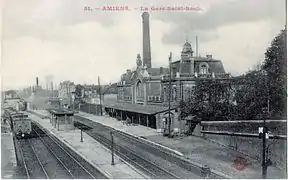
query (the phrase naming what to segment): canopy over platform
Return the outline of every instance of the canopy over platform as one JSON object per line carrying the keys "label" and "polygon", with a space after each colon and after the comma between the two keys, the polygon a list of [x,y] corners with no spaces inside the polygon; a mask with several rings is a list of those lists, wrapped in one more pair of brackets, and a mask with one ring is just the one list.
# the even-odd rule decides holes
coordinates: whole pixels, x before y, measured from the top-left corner
{"label": "canopy over platform", "polygon": [[48,112],[54,115],[59,116],[66,116],[64,115],[68,116],[72,116],[75,114],[73,113],[75,112],[64,109],[61,109],[51,108],[52,109],[48,109]]}
{"label": "canopy over platform", "polygon": [[[159,113],[163,113],[164,112],[169,111],[169,108],[166,106],[147,105],[145,106],[138,104],[114,103],[116,104],[113,104],[105,105],[105,108],[110,108],[118,110],[133,112],[138,113],[149,115],[154,115]],[[170,110],[174,110],[174,109],[178,108],[175,106],[171,106]]]}

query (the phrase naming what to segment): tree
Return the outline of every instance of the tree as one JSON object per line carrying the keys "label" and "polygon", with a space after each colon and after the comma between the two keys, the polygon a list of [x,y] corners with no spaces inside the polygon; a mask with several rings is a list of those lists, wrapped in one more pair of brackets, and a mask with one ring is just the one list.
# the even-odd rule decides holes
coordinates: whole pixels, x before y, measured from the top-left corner
{"label": "tree", "polygon": [[[240,84],[236,94],[237,103],[238,103],[239,118],[246,119],[259,119],[268,118],[273,119],[286,118],[287,85],[286,83],[287,77],[286,38],[286,30],[282,30],[273,40],[270,47],[269,46],[265,54],[265,59],[263,63],[258,67],[260,68],[249,72],[239,78],[238,79],[238,84]],[[269,107],[270,116],[265,118],[264,114],[263,109]]]}
{"label": "tree", "polygon": [[217,120],[219,121],[233,119],[235,112],[235,105],[233,105],[233,96],[231,96],[232,90],[231,84],[231,80],[207,79],[198,79],[195,84],[194,91],[192,97],[185,102],[180,102],[181,114],[182,118],[192,115],[196,116],[198,119],[210,121]]}
{"label": "tree", "polygon": [[78,84],[77,84],[75,88],[75,97],[74,104],[75,102],[74,106],[76,107],[80,104],[78,103],[83,103],[84,101],[82,96],[82,92],[84,88],[82,85]]}
{"label": "tree", "polygon": [[287,100],[287,59],[286,54],[287,44],[286,40],[287,32],[286,34],[286,28],[280,32],[273,40],[270,47],[267,50],[265,54],[265,59],[263,64],[261,68],[267,73],[268,81],[268,85],[270,105],[271,115],[277,117],[287,117],[287,108],[286,104]]}
{"label": "tree", "polygon": [[235,95],[235,99],[237,103],[237,119],[260,119],[262,118],[261,114],[263,113],[262,109],[267,106],[267,83],[265,74],[262,71],[258,70],[254,70],[247,73],[246,74],[236,78],[237,90]]}
{"label": "tree", "polygon": [[[185,102],[181,102],[181,116],[184,117],[191,115],[195,115],[202,120],[221,120],[244,119],[261,119],[265,118],[276,119],[282,118],[283,119],[287,117],[286,105],[287,99],[287,65],[286,50],[287,46],[286,41],[286,29],[280,32],[273,40],[270,47],[266,50],[264,62],[255,69],[244,74],[227,81],[212,79],[202,79],[197,81],[192,98]],[[269,106],[269,114],[262,109],[267,109]],[[233,92],[233,90],[236,87],[235,97]],[[235,106],[232,102],[235,100],[237,102]]]}
{"label": "tree", "polygon": [[78,98],[82,97],[82,91],[84,87],[82,86],[83,85],[77,84],[75,88],[75,98]]}
{"label": "tree", "polygon": [[[243,119],[259,119],[268,118],[273,119],[286,118],[286,114],[287,86],[286,82],[287,78],[286,49],[286,30],[282,30],[280,34],[275,37],[271,44],[268,48],[265,54],[265,58],[264,63],[260,64],[259,68],[249,72],[237,78],[238,87],[236,95],[237,104],[238,112],[238,118]],[[269,107],[270,114],[267,118],[267,112],[264,116],[265,112],[262,110]]]}

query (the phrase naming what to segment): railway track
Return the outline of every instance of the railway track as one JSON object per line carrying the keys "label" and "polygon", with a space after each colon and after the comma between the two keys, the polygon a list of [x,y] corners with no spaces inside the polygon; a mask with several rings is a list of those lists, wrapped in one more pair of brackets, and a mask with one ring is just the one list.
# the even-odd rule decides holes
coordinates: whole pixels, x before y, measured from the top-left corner
{"label": "railway track", "polygon": [[27,179],[48,179],[49,177],[45,169],[44,168],[42,163],[36,153],[29,139],[27,140],[18,140],[18,144],[20,149],[21,156],[23,163],[24,168],[26,173]]}
{"label": "railway track", "polygon": [[67,149],[69,147],[64,147],[64,145],[59,143],[56,139],[45,134],[43,132],[39,127],[37,129],[34,125],[33,132],[38,138],[24,139],[17,139],[16,142],[18,145],[20,154],[22,161],[23,169],[28,179],[106,179],[108,178],[98,170],[88,163],[80,157],[77,157],[77,153],[73,154],[69,153]]}
{"label": "railway track", "polygon": [[[116,136],[121,144],[122,145],[124,141],[126,145],[127,144],[130,144],[131,149],[140,150],[139,154],[143,153],[142,157],[146,157],[150,154],[152,154],[159,159],[162,163],[161,159],[166,161],[166,167],[168,167],[164,169],[170,170],[172,172],[176,171],[181,171],[181,173],[174,173],[176,174],[182,178],[197,178],[197,179],[201,178],[201,168],[203,167],[192,163],[191,162],[186,160],[184,157],[180,157],[176,155],[174,155],[162,149],[151,145],[146,143],[140,139],[138,138],[132,137],[122,132],[116,131],[114,131],[114,136]],[[82,123],[88,126],[92,127],[97,134],[101,134],[107,137],[108,137],[107,132],[108,132],[113,129],[111,128],[106,126],[77,115],[75,116],[77,120],[77,121]],[[213,172],[211,172],[210,177],[210,178],[221,179],[226,178]],[[161,166],[165,166],[165,164],[160,164]],[[153,160],[153,156],[151,156],[151,160]]]}
{"label": "railway track", "polygon": [[[115,146],[115,153],[127,162],[139,169],[141,170],[152,178],[157,179],[181,179],[178,176],[171,172],[170,172],[156,164],[138,155],[137,154],[137,153],[130,150],[118,144],[116,145]],[[90,130],[89,129],[86,133],[108,148],[112,149],[111,148],[111,145],[112,141]]]}
{"label": "railway track", "polygon": [[[144,172],[153,178],[173,178],[177,179],[178,178],[188,179],[194,178],[198,179],[201,178],[201,166],[194,164],[182,157],[176,156],[157,147],[155,147],[142,141],[141,139],[129,136],[122,132],[114,131],[114,140],[119,142],[115,146],[115,153],[120,157]],[[94,129],[85,132],[93,138],[102,144],[110,149],[111,147],[111,143],[109,131],[113,129],[106,126],[77,115],[75,115],[76,121],[77,121]],[[221,179],[226,178],[215,173],[211,172],[209,178]]]}
{"label": "railway track", "polygon": [[90,170],[86,169],[79,160],[78,160],[71,154],[67,151],[66,147],[64,147],[53,138],[47,135],[48,136],[41,136],[37,130],[35,132],[39,137],[41,141],[50,152],[57,159],[58,163],[62,165],[62,166],[70,176],[70,178],[77,179],[93,179],[102,178],[106,179],[102,173],[100,171],[96,172],[90,172]]}

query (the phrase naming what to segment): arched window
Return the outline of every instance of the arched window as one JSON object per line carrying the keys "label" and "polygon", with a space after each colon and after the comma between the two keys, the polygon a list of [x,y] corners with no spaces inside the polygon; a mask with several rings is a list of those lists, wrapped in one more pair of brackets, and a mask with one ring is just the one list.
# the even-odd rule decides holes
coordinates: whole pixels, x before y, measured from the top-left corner
{"label": "arched window", "polygon": [[136,86],[136,93],[137,97],[142,97],[143,93],[141,92],[143,91],[142,87],[142,83],[139,81]]}
{"label": "arched window", "polygon": [[199,66],[199,73],[202,74],[208,74],[208,69],[209,67],[207,63],[201,63]]}

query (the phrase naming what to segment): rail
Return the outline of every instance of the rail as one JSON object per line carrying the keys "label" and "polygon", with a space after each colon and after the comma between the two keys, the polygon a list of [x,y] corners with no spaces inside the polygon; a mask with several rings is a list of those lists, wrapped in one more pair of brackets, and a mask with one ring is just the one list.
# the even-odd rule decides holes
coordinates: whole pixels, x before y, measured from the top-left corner
{"label": "rail", "polygon": [[[83,169],[87,175],[88,174],[92,179],[97,179],[85,168],[68,152],[57,142],[54,139],[47,135],[46,137],[48,137],[51,143],[50,142],[48,146],[47,140],[44,140],[35,130],[35,132],[41,140],[43,143],[55,157],[60,163],[69,173],[73,179],[80,178],[74,175],[80,173],[76,171]],[[52,143],[53,143],[63,151],[69,158],[69,159],[66,159],[62,157],[62,160],[57,156],[57,154],[53,151],[51,147],[50,147]],[[72,170],[67,167],[63,161],[62,161],[64,159],[68,161],[71,160],[77,164],[79,168],[75,168],[75,166]]]}
{"label": "rail", "polygon": [[[168,178],[176,179],[180,179],[180,177],[179,177],[165,169],[154,163],[150,161],[149,161],[142,157],[138,155],[134,152],[118,144],[116,145],[115,146],[115,153],[119,155],[121,157],[126,161],[132,164],[145,172],[154,178],[163,178],[170,179]],[[103,136],[98,134],[91,131],[86,131],[86,133],[95,139],[100,143],[109,148],[112,141],[108,139]]]}
{"label": "rail", "polygon": [[[79,120],[78,121],[82,122],[86,125],[90,126],[89,124],[93,123],[99,124],[108,130],[112,130],[123,137],[127,139],[131,140],[140,144],[144,144],[151,148],[150,149],[149,151],[155,151],[152,153],[157,153],[160,157],[164,157],[165,160],[167,155],[169,157],[167,160],[178,165],[179,166],[187,170],[195,173],[200,175],[201,167],[202,169],[203,165],[195,162],[193,162],[178,154],[174,152],[168,150],[161,146],[157,145],[157,144],[144,139],[140,137],[136,137],[114,129],[108,126],[103,125],[103,124],[92,121],[88,118],[83,117],[79,116],[76,115],[75,118],[79,117],[84,120]],[[215,171],[211,167],[211,174],[210,178],[220,179],[227,178],[229,179],[230,177],[220,172]],[[88,125],[86,121],[86,123],[82,121],[85,120],[89,123]]]}
{"label": "rail", "polygon": [[[197,174],[200,174],[201,170],[201,168],[205,165],[197,163],[185,158],[177,153],[170,150],[167,150],[167,148],[157,144],[149,141],[143,138],[134,136],[118,130],[116,130],[110,127],[94,121],[89,120],[89,118],[87,118],[79,116],[74,116],[76,117],[80,117],[85,125],[84,119],[90,123],[95,123],[100,125],[105,128],[109,131],[114,130],[114,132],[127,139],[128,140],[136,142],[140,144],[144,144],[148,146],[147,149],[150,152],[158,155],[171,162],[176,164],[181,167]],[[220,172],[216,171],[212,168],[211,169],[211,174],[210,178],[220,179],[227,178],[229,179],[230,177]],[[167,155],[170,158],[166,158]],[[81,120],[77,120],[80,121],[82,121]]]}
{"label": "rail", "polygon": [[[35,179],[33,178],[40,179],[49,179],[49,176],[48,176],[46,171],[43,166],[41,160],[40,162],[39,158],[33,148],[30,141],[28,139],[27,142],[24,138],[24,140],[19,140],[19,145],[18,147],[20,148],[22,159],[28,179]],[[27,157],[29,153],[30,157]],[[32,149],[32,154],[30,154],[31,152]],[[36,165],[37,163],[38,165],[38,166]],[[30,161],[29,163],[27,162]],[[41,168],[36,168],[39,167]],[[24,149],[24,153],[23,151]],[[35,167],[36,166],[38,167]]]}
{"label": "rail", "polygon": [[26,162],[24,159],[24,157],[22,149],[20,146],[19,142],[15,139],[14,141],[16,142],[17,146],[18,147],[22,162],[23,162],[23,164],[27,177],[27,179],[30,179],[30,177]]}
{"label": "rail", "polygon": [[41,168],[43,171],[47,179],[49,179],[49,177],[44,167],[37,154],[35,150],[32,145],[31,141],[28,139],[28,142],[31,147],[31,148],[37,159],[37,160],[39,163],[41,167]]}
{"label": "rail", "polygon": [[75,179],[74,175],[73,175],[63,162],[62,160],[61,162],[61,160],[51,148],[51,147],[47,145],[38,133],[34,130],[33,130],[38,137],[44,145],[49,151],[57,160],[64,168],[70,175],[73,179]]}
{"label": "rail", "polygon": [[[76,151],[75,153],[72,147],[72,150],[68,143],[67,144],[58,139],[55,135],[51,134],[50,132],[43,128],[41,126],[38,122],[35,122],[35,124],[38,128],[39,129],[37,132],[41,131],[41,134],[43,131],[46,135],[44,136],[47,137],[44,141],[46,142],[48,140],[58,147],[59,145],[60,147],[60,153],[66,153],[61,155],[64,155],[59,157],[63,158],[66,160],[68,159],[67,164],[75,162],[76,164],[69,167],[74,169],[82,170],[81,174],[86,174],[86,177],[77,177],[83,179],[87,179],[87,171],[89,175],[89,178],[98,179],[106,179],[108,178],[107,174],[106,174],[101,171],[96,167],[89,160],[87,161],[80,153],[79,155]],[[38,114],[32,113],[36,116],[40,116]],[[51,149],[56,149],[52,147]],[[64,156],[66,156],[66,159],[65,158]]]}

